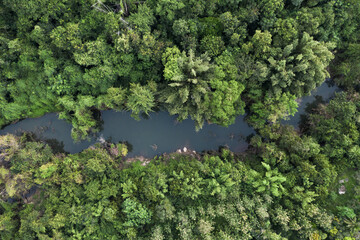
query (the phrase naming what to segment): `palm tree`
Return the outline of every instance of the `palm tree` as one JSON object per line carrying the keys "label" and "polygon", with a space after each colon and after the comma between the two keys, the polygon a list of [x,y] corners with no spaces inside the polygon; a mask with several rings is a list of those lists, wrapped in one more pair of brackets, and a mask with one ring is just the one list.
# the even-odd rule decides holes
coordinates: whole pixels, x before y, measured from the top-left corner
{"label": "palm tree", "polygon": [[261,163],[265,169],[265,174],[262,174],[253,170],[251,172],[250,178],[252,179],[252,183],[253,187],[255,187],[257,192],[265,192],[277,197],[281,196],[285,191],[284,186],[283,188],[282,183],[286,181],[286,177],[284,177],[279,171],[278,173],[278,169],[271,169],[270,165],[264,162]]}
{"label": "palm tree", "polygon": [[199,57],[195,57],[193,50],[189,51],[188,55],[184,52],[180,53],[178,49],[174,54],[167,59],[165,63],[165,71],[174,70],[165,77],[169,82],[167,86],[161,91],[160,101],[164,102],[166,107],[171,115],[179,114],[178,119],[180,122],[190,116],[195,121],[197,130],[202,127],[203,123],[206,118],[205,114],[207,108],[204,104],[204,100],[208,92],[210,91],[209,80],[211,78],[213,67],[210,63],[210,58],[206,55],[202,55]]}

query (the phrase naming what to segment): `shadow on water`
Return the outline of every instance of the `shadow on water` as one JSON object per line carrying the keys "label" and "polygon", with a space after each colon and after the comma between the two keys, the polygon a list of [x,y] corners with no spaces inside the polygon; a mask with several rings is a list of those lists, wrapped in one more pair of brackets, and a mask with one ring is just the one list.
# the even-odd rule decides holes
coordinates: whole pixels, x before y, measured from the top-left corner
{"label": "shadow on water", "polygon": [[316,106],[316,104],[321,103],[325,103],[329,101],[335,94],[336,92],[340,92],[341,90],[329,79],[328,79],[320,86],[314,90],[312,91],[310,96],[306,96],[298,100],[299,104],[298,108],[298,112],[293,116],[290,117],[289,120],[284,120],[283,119],[282,124],[286,124],[291,125],[295,127],[295,129],[300,129],[303,124],[303,122],[306,118],[305,114]]}
{"label": "shadow on water", "polygon": [[44,139],[43,141],[47,143],[52,149],[54,154],[59,153],[66,153],[65,149],[65,145],[63,141],[61,141],[61,142],[54,138],[50,139]]}
{"label": "shadow on water", "polygon": [[311,103],[307,103],[306,105],[304,114],[302,114],[300,115],[299,128],[300,129],[303,131],[307,128],[308,114],[310,114],[314,113],[314,110],[320,105],[318,104],[323,104],[330,100],[329,99],[326,101],[325,102],[322,96],[315,96],[315,100]]}
{"label": "shadow on water", "polygon": [[125,144],[129,153],[133,152],[134,147],[130,142],[126,141],[121,141],[119,142]]}
{"label": "shadow on water", "polygon": [[141,113],[141,119],[145,120],[149,120],[150,119],[150,115],[144,114],[146,113]]}
{"label": "shadow on water", "polygon": [[52,148],[53,153],[67,153],[64,148],[65,148],[65,145],[63,141],[59,141],[58,139],[54,138],[48,138],[43,136],[42,133],[43,132],[50,130],[47,128],[42,128],[42,132],[36,131],[38,128],[33,131],[29,131],[21,129],[20,130],[16,130],[14,134],[17,136],[24,136],[22,135],[26,134],[25,136],[28,141],[42,141],[44,142]]}
{"label": "shadow on water", "polygon": [[[58,120],[57,114],[53,113],[47,114],[42,117],[34,119],[25,119],[15,124],[9,125],[0,131],[0,136],[9,133],[15,134],[24,131],[28,131],[33,132],[43,140],[46,139],[58,152],[65,151],[71,153],[76,153],[85,149],[99,141],[100,137],[110,140],[115,143],[120,142],[126,143],[129,149],[128,157],[139,156],[151,157],[165,153],[173,152],[184,147],[199,152],[212,149],[217,149],[221,146],[225,146],[234,152],[241,152],[247,149],[249,136],[256,133],[245,121],[243,116],[237,117],[235,123],[227,127],[223,127],[213,124],[205,123],[203,129],[196,133],[194,123],[190,118],[179,123],[175,116],[171,116],[167,113],[162,111],[152,113],[144,119],[137,121],[132,118],[129,112],[116,112],[108,109],[108,111],[94,112],[96,118],[101,118],[102,123],[100,124],[101,130],[98,134],[93,135],[89,141],[83,141],[75,143],[71,137],[71,125],[63,120]],[[306,105],[316,100],[317,95],[321,96],[326,102],[339,89],[334,86],[330,86],[325,83],[312,92],[313,95],[302,98],[297,113],[287,121],[283,121],[284,124],[290,124],[298,128],[298,124],[301,118],[301,114],[305,113]]]}
{"label": "shadow on water", "polygon": [[175,116],[171,116],[165,112],[157,112],[151,113],[149,117],[140,121],[136,121],[131,117],[129,112],[116,112],[111,110],[101,112],[103,123],[103,130],[89,140],[75,143],[71,137],[71,125],[62,120],[58,120],[56,113],[47,114],[42,117],[35,119],[26,119],[12,125],[6,127],[0,131],[1,135],[8,133],[21,134],[25,131],[33,132],[40,140],[45,140],[59,152],[64,151],[72,153],[80,152],[97,142],[102,138],[114,143],[120,142],[125,143],[128,147],[130,157],[141,155],[148,157],[176,151],[177,149],[185,147],[200,152],[204,150],[216,149],[220,146],[228,146],[232,151],[237,152],[244,151],[247,147],[246,137],[255,132],[252,128],[248,126],[244,120],[244,116],[239,116],[236,120],[234,124],[226,128],[213,124],[209,124],[205,123],[203,129],[197,132],[195,130],[194,122],[188,119],[182,122],[178,123]]}

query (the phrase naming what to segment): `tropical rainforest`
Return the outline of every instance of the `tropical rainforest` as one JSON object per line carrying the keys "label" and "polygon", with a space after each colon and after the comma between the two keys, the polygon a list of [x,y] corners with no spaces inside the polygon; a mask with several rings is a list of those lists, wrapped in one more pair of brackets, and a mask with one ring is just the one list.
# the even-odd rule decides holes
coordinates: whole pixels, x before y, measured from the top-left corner
{"label": "tropical rainforest", "polygon": [[[0,0],[0,128],[22,119],[38,117],[50,112],[56,112],[73,126],[72,135],[75,141],[86,139],[101,129],[101,110],[129,111],[136,120],[155,111],[166,111],[181,121],[191,117],[198,132],[205,123],[227,126],[233,124],[237,116],[246,114],[246,120],[257,132],[249,140],[249,148],[244,153],[234,153],[226,148],[195,154],[169,154],[156,157],[146,162],[127,158],[127,144],[108,142],[96,145],[76,154],[65,153],[29,133],[20,136],[8,135],[0,136],[0,238],[5,240],[18,239],[149,239],[157,240],[194,239],[244,240],[259,239],[283,240],[288,239],[322,239],[355,240],[360,236],[360,0],[61,0]],[[299,99],[308,95],[328,78],[343,90],[328,102],[320,100],[309,107],[298,130],[281,124],[281,120],[296,113]],[[346,194],[339,194],[340,183],[346,190]]]}

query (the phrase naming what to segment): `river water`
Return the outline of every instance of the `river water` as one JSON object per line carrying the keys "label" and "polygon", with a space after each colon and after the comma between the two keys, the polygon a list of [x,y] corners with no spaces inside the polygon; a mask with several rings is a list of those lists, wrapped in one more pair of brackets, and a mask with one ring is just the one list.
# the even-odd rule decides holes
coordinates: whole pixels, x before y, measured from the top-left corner
{"label": "river water", "polygon": [[289,120],[284,120],[283,119],[282,124],[286,124],[291,125],[295,127],[297,130],[301,119],[301,116],[305,114],[306,112],[306,107],[318,99],[321,99],[326,102],[330,100],[335,94],[336,92],[340,92],[341,91],[338,87],[333,85],[330,81],[326,81],[320,86],[312,91],[310,96],[306,96],[300,99],[298,99],[299,104],[298,108],[298,112],[293,116],[291,116]]}
{"label": "river water", "polygon": [[[63,120],[59,120],[56,113],[47,114],[39,118],[22,120],[15,124],[9,125],[0,131],[0,136],[9,133],[16,134],[20,134],[25,131],[29,131],[35,133],[40,139],[56,139],[63,147],[66,152],[75,153],[82,151],[98,141],[102,137],[112,142],[127,141],[131,146],[132,150],[128,156],[140,156],[152,157],[159,154],[173,152],[180,148],[186,147],[195,151],[212,150],[217,150],[219,146],[227,146],[234,152],[243,152],[247,147],[246,137],[256,132],[244,122],[244,116],[237,117],[235,123],[227,128],[212,124],[205,123],[203,129],[197,132],[195,130],[194,122],[188,119],[180,123],[176,122],[176,117],[164,112],[151,113],[148,119],[144,119],[137,121],[130,117],[130,112],[117,112],[110,110],[108,111],[102,111],[103,130],[88,141],[83,141],[75,143],[71,137],[71,125]],[[311,96],[303,97],[299,106],[299,111],[287,121],[283,121],[284,124],[291,124],[297,128],[300,117],[305,111],[306,104],[314,101],[317,95],[322,96],[324,100],[329,99],[339,89],[336,87],[331,87],[325,83],[313,91]]]}

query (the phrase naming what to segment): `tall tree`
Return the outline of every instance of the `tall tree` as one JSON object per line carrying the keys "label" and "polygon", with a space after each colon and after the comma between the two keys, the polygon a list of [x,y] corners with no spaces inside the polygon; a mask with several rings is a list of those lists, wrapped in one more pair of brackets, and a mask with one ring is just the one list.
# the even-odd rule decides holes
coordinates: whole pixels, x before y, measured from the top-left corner
{"label": "tall tree", "polygon": [[148,115],[152,110],[152,109],[155,105],[154,95],[150,88],[146,86],[141,86],[140,84],[136,84],[132,83],[130,87],[130,92],[127,99],[126,105],[128,110],[131,110],[132,112],[131,116],[137,120],[140,120],[139,114],[143,112],[144,113]]}
{"label": "tall tree", "polygon": [[178,114],[178,118],[180,121],[186,119],[189,115],[195,121],[197,129],[201,128],[205,119],[207,118],[206,107],[204,104],[204,97],[209,93],[210,89],[209,81],[213,73],[213,67],[210,63],[210,58],[205,55],[201,55],[200,57],[195,57],[195,54],[193,50],[189,51],[188,55],[184,52],[181,53],[177,47],[167,49],[163,56],[163,63],[165,67],[164,74],[165,79],[169,82],[160,94],[160,101],[164,102],[165,105],[171,115]]}

